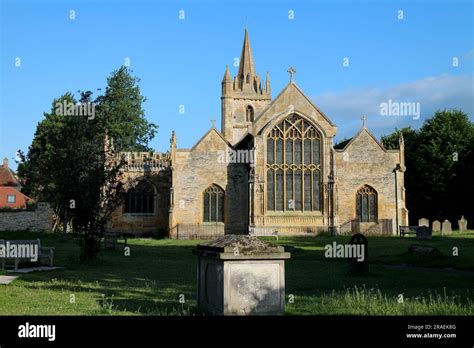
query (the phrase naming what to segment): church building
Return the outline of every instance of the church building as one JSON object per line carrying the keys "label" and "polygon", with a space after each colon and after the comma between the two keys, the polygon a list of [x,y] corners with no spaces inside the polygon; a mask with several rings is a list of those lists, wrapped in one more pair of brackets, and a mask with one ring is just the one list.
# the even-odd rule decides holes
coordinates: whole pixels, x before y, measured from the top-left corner
{"label": "church building", "polygon": [[222,80],[221,111],[221,130],[212,126],[191,149],[178,148],[178,136],[173,132],[167,153],[122,153],[127,159],[125,175],[138,180],[138,184],[130,189],[123,205],[114,214],[108,226],[109,230],[125,233],[159,235],[174,238],[209,238],[225,234],[246,234],[250,231],[277,231],[281,235],[312,235],[326,231],[337,233],[397,234],[397,226],[408,225],[408,213],[405,203],[404,172],[404,143],[401,137],[399,150],[388,150],[367,130],[364,117],[362,126],[352,138],[338,144],[333,143],[338,127],[304,93],[294,81],[294,68],[289,69],[290,81],[276,97],[272,98],[269,74],[263,80],[256,70],[247,30],[244,39],[237,76],[232,77],[227,66]]}

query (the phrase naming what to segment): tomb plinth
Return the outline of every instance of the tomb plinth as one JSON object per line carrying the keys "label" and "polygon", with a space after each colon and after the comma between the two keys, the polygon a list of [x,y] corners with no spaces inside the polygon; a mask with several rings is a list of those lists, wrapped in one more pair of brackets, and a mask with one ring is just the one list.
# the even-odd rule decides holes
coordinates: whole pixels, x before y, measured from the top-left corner
{"label": "tomb plinth", "polygon": [[198,307],[205,312],[220,315],[283,315],[285,299],[285,260],[290,258],[290,253],[284,251],[283,247],[268,243],[257,238],[245,235],[227,235],[199,245],[192,252],[198,256]]}

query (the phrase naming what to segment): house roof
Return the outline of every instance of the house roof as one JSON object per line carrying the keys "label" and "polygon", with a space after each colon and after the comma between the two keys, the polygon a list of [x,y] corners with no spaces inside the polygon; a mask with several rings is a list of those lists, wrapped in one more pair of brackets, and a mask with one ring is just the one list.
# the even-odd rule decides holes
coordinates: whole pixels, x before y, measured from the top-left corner
{"label": "house roof", "polygon": [[8,161],[9,160],[5,159],[2,166],[0,166],[0,186],[21,186],[15,176],[15,174],[8,166]]}

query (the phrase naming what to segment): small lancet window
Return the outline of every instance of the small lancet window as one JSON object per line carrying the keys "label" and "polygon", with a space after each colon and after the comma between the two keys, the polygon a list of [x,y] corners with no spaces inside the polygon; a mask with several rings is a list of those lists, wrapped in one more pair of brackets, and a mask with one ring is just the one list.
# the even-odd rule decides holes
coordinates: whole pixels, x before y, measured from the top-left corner
{"label": "small lancet window", "polygon": [[253,122],[254,120],[254,110],[252,106],[248,105],[246,108],[246,121],[249,122]]}

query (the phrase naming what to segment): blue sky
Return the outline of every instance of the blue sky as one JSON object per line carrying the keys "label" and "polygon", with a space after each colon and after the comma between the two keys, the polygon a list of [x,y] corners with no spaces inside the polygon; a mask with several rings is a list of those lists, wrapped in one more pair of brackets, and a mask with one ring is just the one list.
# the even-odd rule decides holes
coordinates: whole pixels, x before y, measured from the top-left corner
{"label": "blue sky", "polygon": [[[377,136],[389,133],[396,127],[411,125],[416,128],[438,108],[458,107],[469,113],[472,120],[474,56],[472,1],[254,1],[102,1],[41,1],[1,0],[1,43],[0,156],[13,158],[17,149],[27,150],[38,122],[43,118],[43,112],[49,110],[53,99],[68,91],[104,89],[108,75],[128,58],[134,74],[139,77],[142,94],[148,98],[144,105],[146,117],[161,127],[151,146],[160,151],[167,151],[171,132],[176,129],[179,147],[190,148],[210,127],[212,117],[220,129],[220,83],[227,64],[235,76],[234,58],[240,56],[245,24],[248,28],[257,71],[263,76],[269,70],[274,98],[288,82],[288,66],[296,67],[295,81],[338,127],[337,140],[351,136],[360,129],[362,113],[367,115],[367,126]],[[388,100],[420,102],[421,118],[380,116],[379,104]],[[179,114],[179,105],[185,105],[185,114]],[[343,67],[344,57],[349,58],[349,66]],[[184,10],[185,20],[179,18],[179,10]],[[21,58],[21,66],[15,66],[15,58]],[[454,56],[458,58],[458,67],[452,64]],[[69,19],[71,9],[75,12],[75,19]],[[403,20],[398,19],[399,10],[403,11]]]}

